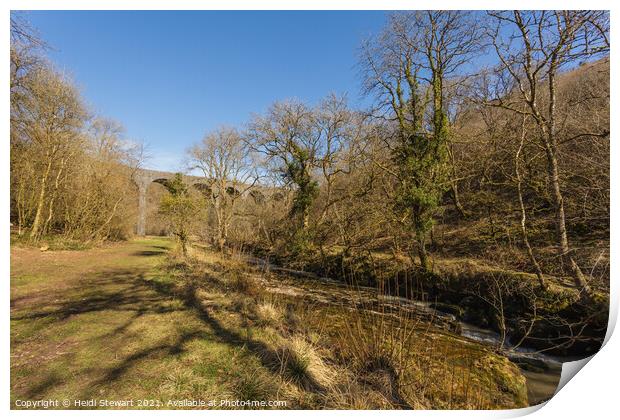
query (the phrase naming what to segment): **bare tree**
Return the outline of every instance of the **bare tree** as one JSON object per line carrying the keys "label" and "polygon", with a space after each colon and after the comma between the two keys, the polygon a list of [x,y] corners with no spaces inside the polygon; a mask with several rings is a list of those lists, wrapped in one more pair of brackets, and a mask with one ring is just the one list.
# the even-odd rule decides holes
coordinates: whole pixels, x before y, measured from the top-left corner
{"label": "bare tree", "polygon": [[[35,214],[30,233],[30,239],[37,240],[41,234],[44,223],[44,209],[50,188],[57,189],[57,185],[68,160],[72,157],[76,149],[81,147],[83,137],[81,132],[86,113],[78,94],[74,87],[58,75],[47,69],[36,70],[33,78],[32,89],[33,93],[27,106],[27,123],[24,130],[28,140],[40,157],[41,164]],[[51,176],[56,171],[56,178],[52,181]],[[55,183],[50,187],[50,182]]]}
{"label": "bare tree", "polygon": [[310,206],[318,194],[318,184],[312,173],[320,163],[323,150],[323,137],[318,133],[313,110],[301,102],[289,101],[274,103],[265,115],[255,117],[249,125],[248,134],[249,141],[253,148],[266,156],[269,162],[280,175],[285,184],[293,185],[295,189],[295,197],[291,211],[291,215],[298,219],[299,229],[305,232],[309,225]]}
{"label": "bare tree", "polygon": [[[598,11],[541,11],[527,12],[489,12],[496,22],[495,31],[491,34],[492,42],[500,62],[498,79],[503,89],[497,89],[497,96],[492,103],[520,115],[524,114],[534,121],[539,131],[539,142],[546,155],[549,186],[556,213],[555,219],[558,254],[568,266],[576,285],[588,294],[589,288],[587,280],[575,259],[570,246],[566,227],[565,198],[563,193],[558,149],[559,137],[557,102],[557,83],[559,72],[581,60],[586,60],[609,51],[608,30],[608,13]],[[524,111],[518,104],[523,102],[528,107]],[[510,36],[504,35],[509,30]]]}
{"label": "bare tree", "polygon": [[363,117],[351,111],[347,106],[346,99],[332,94],[322,101],[314,112],[317,132],[323,139],[318,164],[321,176],[320,184],[323,196],[321,210],[317,221],[318,225],[329,215],[333,206],[347,196],[346,191],[338,186],[339,182],[342,178],[351,174],[351,170],[359,159],[360,145],[363,135]]}
{"label": "bare tree", "polygon": [[200,170],[209,189],[204,192],[214,208],[216,223],[216,238],[220,251],[224,249],[228,236],[229,228],[235,212],[237,201],[255,186],[259,178],[257,171],[253,164],[250,151],[245,141],[236,129],[226,127],[222,127],[204,136],[201,143],[194,146],[188,151],[190,162],[190,169],[196,169]]}
{"label": "bare tree", "polygon": [[523,150],[526,137],[526,116],[523,114],[520,132],[520,142],[514,157],[514,163],[515,181],[517,188],[517,193],[521,215],[520,224],[523,242],[526,248],[528,255],[536,274],[539,283],[542,288],[546,288],[546,284],[544,278],[542,270],[534,253],[530,243],[527,225],[527,212],[523,196],[523,183],[521,169],[521,155]]}

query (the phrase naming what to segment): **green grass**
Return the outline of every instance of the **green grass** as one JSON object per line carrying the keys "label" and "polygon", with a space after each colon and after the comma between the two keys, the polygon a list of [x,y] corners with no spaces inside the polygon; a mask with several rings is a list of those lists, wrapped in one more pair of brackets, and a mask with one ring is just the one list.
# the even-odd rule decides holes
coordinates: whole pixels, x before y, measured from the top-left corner
{"label": "green grass", "polygon": [[[218,254],[195,255],[188,261],[174,260],[173,241],[163,238],[145,238],[86,250],[42,252],[38,249],[13,247],[11,258],[11,408],[19,400],[54,399],[156,400],[161,405],[147,408],[178,408],[165,405],[170,400],[286,400],[289,408],[394,408],[382,392],[369,388],[369,378],[359,378],[347,359],[342,363],[338,355],[346,352],[338,338],[343,327],[351,322],[351,312],[337,306],[308,307],[301,301],[287,301],[279,295],[269,295],[256,280],[249,280],[238,261],[230,261]],[[523,405],[523,378],[512,364],[505,359],[450,335],[437,333],[430,340],[442,342],[451,355],[446,365],[444,354],[426,354],[430,371],[413,370],[412,393],[420,381],[450,372],[463,360],[479,364],[473,371],[469,365],[459,370],[467,373],[494,397],[488,404],[493,406],[512,407]],[[433,394],[435,400],[421,401],[419,407],[472,407],[471,397],[448,404],[447,386],[442,385]],[[293,305],[296,322],[291,323],[284,309],[287,304]],[[430,338],[420,333],[421,343]]]}
{"label": "green grass", "polygon": [[222,340],[179,298],[158,291],[172,280],[161,268],[165,253],[173,245],[168,239],[148,238],[100,249],[57,254],[35,250],[14,249],[12,272],[20,273],[11,277],[12,302],[11,321],[11,400],[22,399],[148,399],[166,400],[188,398],[217,399],[231,397],[225,382],[238,381],[239,372],[249,368],[260,369],[257,358],[241,347]]}

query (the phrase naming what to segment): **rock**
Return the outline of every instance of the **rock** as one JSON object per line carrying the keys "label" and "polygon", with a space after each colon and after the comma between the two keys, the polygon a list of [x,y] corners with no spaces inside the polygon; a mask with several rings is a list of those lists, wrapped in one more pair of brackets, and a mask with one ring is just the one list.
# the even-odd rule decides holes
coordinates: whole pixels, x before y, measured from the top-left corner
{"label": "rock", "polygon": [[45,251],[49,250],[49,246],[48,244],[44,244],[40,247],[40,251],[44,252]]}

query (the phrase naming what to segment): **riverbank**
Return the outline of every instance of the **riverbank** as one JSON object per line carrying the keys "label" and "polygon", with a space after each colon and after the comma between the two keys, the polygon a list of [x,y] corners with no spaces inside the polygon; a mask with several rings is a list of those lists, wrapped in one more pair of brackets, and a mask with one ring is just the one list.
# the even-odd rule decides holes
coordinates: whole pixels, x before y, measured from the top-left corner
{"label": "riverbank", "polygon": [[602,344],[607,326],[609,303],[608,291],[595,291],[589,300],[566,279],[547,276],[547,288],[541,288],[534,274],[510,270],[467,258],[438,258],[433,261],[433,272],[423,272],[404,257],[399,259],[383,253],[368,252],[366,256],[346,257],[339,253],[310,254],[300,258],[272,255],[267,250],[252,250],[263,261],[267,261],[294,276],[296,272],[321,278],[331,278],[344,284],[371,287],[385,294],[433,304],[436,309],[453,315],[460,321],[495,332],[514,345],[528,347],[534,351],[563,358],[567,360],[578,360],[596,353]]}
{"label": "riverbank", "polygon": [[150,238],[99,249],[84,251],[46,251],[13,249],[11,264],[11,401],[34,399],[115,399],[150,398],[158,401],[213,398],[226,399],[286,400],[288,408],[516,408],[528,405],[525,379],[514,363],[483,346],[403,309],[391,311],[363,303],[360,307],[316,301],[271,290],[270,281],[286,288],[278,276],[210,251],[197,251],[188,262],[171,257],[169,240]]}
{"label": "riverbank", "polygon": [[[269,276],[259,276],[269,291],[298,299],[314,301],[323,304],[357,308],[385,315],[388,314],[400,316],[407,315],[430,322],[435,326],[487,347],[493,352],[497,352],[500,342],[500,337],[498,333],[459,320],[454,314],[443,312],[437,308],[436,304],[381,294],[374,288],[366,286],[358,286],[352,287],[333,279],[318,276],[313,273],[283,268],[254,257],[245,257],[249,262],[260,267],[262,272],[274,272]],[[537,404],[552,397],[560,379],[562,363],[571,359],[541,354],[532,349],[523,346],[504,350],[505,356],[519,366],[527,382],[528,401],[532,404]]]}

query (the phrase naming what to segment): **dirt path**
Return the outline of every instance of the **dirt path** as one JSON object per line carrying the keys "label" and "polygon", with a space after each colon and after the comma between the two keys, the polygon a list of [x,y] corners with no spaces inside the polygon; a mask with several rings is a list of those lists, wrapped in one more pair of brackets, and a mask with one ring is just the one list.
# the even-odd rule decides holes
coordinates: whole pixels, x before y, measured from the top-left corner
{"label": "dirt path", "polygon": [[11,312],[27,309],[38,303],[49,303],[51,298],[55,298],[83,283],[92,285],[92,278],[99,273],[115,271],[118,276],[122,270],[126,276],[132,272],[136,274],[142,274],[154,266],[158,259],[170,245],[165,241],[147,240],[111,245],[106,247],[83,251],[58,251],[42,252],[34,248],[12,248],[11,253]]}
{"label": "dirt path", "polygon": [[72,409],[76,399],[134,400],[141,399],[159,399],[203,396],[217,386],[218,376],[227,363],[234,362],[237,349],[229,344],[213,338],[211,330],[177,298],[153,287],[152,280],[165,275],[158,268],[166,251],[172,245],[168,240],[151,238],[92,250],[43,252],[31,249],[11,249],[11,407],[17,408],[17,400],[70,399]]}

